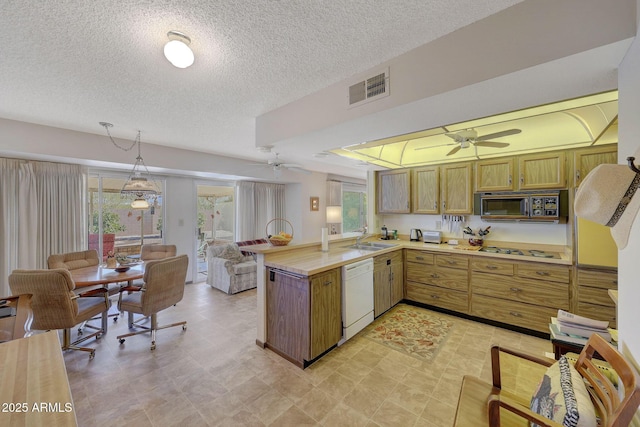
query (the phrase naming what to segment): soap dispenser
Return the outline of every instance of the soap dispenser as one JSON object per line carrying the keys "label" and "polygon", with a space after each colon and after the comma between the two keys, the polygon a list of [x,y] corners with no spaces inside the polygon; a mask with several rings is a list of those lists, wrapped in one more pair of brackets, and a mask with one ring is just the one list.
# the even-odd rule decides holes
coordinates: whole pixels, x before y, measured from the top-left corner
{"label": "soap dispenser", "polygon": [[382,229],[381,238],[383,240],[388,240],[389,238],[388,234],[388,230],[386,226],[387,225],[383,225],[381,231]]}

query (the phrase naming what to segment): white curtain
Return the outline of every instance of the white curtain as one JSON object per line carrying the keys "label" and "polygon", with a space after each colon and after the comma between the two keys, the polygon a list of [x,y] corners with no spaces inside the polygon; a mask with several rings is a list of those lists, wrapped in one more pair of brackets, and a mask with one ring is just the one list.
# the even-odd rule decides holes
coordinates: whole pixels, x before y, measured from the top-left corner
{"label": "white curtain", "polygon": [[80,250],[86,247],[85,238],[85,177],[81,166],[0,158],[0,297],[10,294],[7,278],[13,269],[22,268],[27,269],[46,268],[46,261],[49,254]]}
{"label": "white curtain", "polygon": [[[285,186],[282,184],[274,184],[251,182],[243,182],[238,185],[236,220],[239,241],[258,239],[266,237],[266,229],[267,223],[276,218],[284,218],[285,212]],[[275,229],[282,230],[286,230],[283,224],[272,224]]]}

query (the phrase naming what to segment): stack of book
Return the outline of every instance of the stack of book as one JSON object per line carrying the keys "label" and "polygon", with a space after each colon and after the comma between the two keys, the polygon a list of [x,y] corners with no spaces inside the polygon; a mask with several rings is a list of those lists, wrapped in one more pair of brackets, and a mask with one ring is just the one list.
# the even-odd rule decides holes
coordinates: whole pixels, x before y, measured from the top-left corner
{"label": "stack of book", "polygon": [[552,317],[549,326],[552,339],[578,345],[584,345],[592,334],[597,334],[601,336],[610,343],[612,339],[611,331],[608,327],[609,321],[601,321],[573,314],[559,309],[557,317]]}

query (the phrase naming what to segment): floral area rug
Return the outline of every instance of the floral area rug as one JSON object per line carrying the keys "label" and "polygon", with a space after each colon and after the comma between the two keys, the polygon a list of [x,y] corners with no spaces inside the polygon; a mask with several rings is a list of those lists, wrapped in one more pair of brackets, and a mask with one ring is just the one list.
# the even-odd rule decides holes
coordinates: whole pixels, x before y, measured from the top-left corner
{"label": "floral area rug", "polygon": [[404,304],[399,304],[380,317],[369,326],[364,337],[398,351],[422,360],[430,360],[436,356],[441,345],[445,342],[449,332],[453,327],[453,322],[436,316],[424,309]]}

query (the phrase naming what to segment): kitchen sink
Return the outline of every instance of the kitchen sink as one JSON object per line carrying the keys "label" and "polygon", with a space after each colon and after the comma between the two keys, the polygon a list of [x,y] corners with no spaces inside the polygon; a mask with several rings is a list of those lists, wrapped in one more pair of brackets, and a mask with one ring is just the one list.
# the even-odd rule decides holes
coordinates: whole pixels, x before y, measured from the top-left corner
{"label": "kitchen sink", "polygon": [[371,242],[362,242],[364,243],[355,244],[347,246],[344,248],[362,250],[375,251],[389,248],[397,246],[394,244],[385,243]]}

